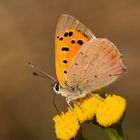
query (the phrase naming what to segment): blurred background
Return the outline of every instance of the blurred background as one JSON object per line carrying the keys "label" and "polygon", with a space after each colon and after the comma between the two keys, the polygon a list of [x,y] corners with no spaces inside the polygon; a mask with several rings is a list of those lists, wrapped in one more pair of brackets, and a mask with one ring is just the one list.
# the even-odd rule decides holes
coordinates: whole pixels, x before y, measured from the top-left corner
{"label": "blurred background", "polygon": [[[91,0],[70,0],[72,1],[61,0],[0,0],[0,140],[55,140],[54,123],[53,125],[52,117],[57,114],[52,101],[54,92],[50,89],[50,81],[33,76],[31,68],[27,67],[27,62],[30,61],[55,77],[55,67],[54,52],[55,42],[54,38],[57,21],[60,15],[64,13],[69,14],[77,18],[90,28],[94,33],[96,37],[104,37],[109,39],[116,44],[123,55],[124,62],[128,69],[127,73],[120,79],[109,87],[108,86],[108,91],[112,93],[116,93],[126,98],[128,102],[127,107],[126,115],[123,126],[130,140],[135,140],[140,138],[140,122],[139,124],[140,112],[139,108],[140,104],[140,72],[140,1],[138,0]],[[84,135],[90,140],[98,139],[99,140],[107,140],[106,136],[102,130],[92,125],[84,125],[83,128]],[[57,95],[56,99],[56,103],[60,111],[66,110],[67,105],[63,97]]]}

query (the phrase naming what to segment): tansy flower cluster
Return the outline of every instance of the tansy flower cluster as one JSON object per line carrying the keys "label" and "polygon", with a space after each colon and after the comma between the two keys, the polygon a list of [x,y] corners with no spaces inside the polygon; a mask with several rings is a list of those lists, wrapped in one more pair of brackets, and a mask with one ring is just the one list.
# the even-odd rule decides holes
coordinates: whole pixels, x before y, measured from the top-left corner
{"label": "tansy flower cluster", "polygon": [[55,122],[55,128],[57,137],[63,140],[67,140],[71,139],[71,138],[76,136],[78,129],[79,131],[80,126],[76,116],[75,112],[74,112],[69,109],[68,110],[66,113],[61,112],[63,113],[60,116],[58,115],[53,118],[53,119]]}
{"label": "tansy flower cluster", "polygon": [[55,130],[57,138],[61,139],[62,140],[69,140],[75,137],[76,137],[77,133],[80,128],[80,124],[85,122],[87,121],[91,121],[95,118],[96,118],[96,122],[101,126],[106,127],[112,126],[114,124],[118,123],[123,116],[124,113],[126,108],[126,100],[122,97],[115,95],[106,95],[106,98],[102,98],[97,94],[92,95],[94,96],[90,95],[86,96],[87,97],[80,99],[75,105],[74,103],[74,108],[72,111],[69,107],[68,109],[69,110],[65,113],[62,112],[61,114],[54,117],[53,119],[55,123]]}

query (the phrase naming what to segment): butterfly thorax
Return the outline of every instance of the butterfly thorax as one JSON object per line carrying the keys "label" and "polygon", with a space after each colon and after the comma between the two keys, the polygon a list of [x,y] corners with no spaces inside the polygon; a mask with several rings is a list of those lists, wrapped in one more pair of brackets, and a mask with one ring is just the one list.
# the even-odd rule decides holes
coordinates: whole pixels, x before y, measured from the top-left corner
{"label": "butterfly thorax", "polygon": [[65,87],[61,87],[59,83],[56,83],[53,88],[55,92],[55,93],[60,94],[63,96],[67,98],[70,98],[68,99],[72,101],[73,100],[74,100],[84,97],[86,94],[83,93],[81,89],[77,86],[73,87],[71,87],[67,85]]}

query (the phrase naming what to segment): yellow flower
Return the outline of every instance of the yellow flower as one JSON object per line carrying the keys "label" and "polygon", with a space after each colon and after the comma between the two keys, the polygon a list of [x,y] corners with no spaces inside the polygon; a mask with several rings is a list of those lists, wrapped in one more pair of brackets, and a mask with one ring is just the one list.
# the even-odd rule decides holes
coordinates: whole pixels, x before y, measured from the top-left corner
{"label": "yellow flower", "polygon": [[119,121],[122,117],[125,111],[126,107],[126,100],[122,97],[115,95],[108,95],[106,99],[103,99],[105,100],[101,103],[100,104],[98,107],[97,112],[96,110],[96,115],[97,121],[101,126],[108,127],[118,122],[119,122]]}
{"label": "yellow flower", "polygon": [[57,138],[61,139],[62,140],[70,140],[70,139],[75,137],[80,127],[78,120],[75,113],[72,110],[68,109],[68,110],[64,115],[63,111],[62,114],[60,116],[58,115],[53,118],[53,119],[55,123],[55,130]]}
{"label": "yellow flower", "polygon": [[98,95],[93,94],[95,95],[93,96],[91,96],[91,95],[81,99],[77,102],[78,103],[74,105],[74,111],[77,115],[77,117],[80,122],[81,123],[82,123],[88,120],[92,120],[95,114],[96,110],[98,106],[102,101],[101,97]]}

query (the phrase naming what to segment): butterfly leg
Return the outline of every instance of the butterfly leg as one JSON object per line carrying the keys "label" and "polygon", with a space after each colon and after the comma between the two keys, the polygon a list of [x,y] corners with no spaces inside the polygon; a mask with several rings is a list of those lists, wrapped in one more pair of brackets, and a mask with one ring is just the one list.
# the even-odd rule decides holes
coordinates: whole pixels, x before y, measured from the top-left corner
{"label": "butterfly leg", "polygon": [[100,96],[96,96],[94,93],[90,93],[88,94],[95,98],[100,100],[101,99]]}
{"label": "butterfly leg", "polygon": [[81,110],[83,112],[84,112],[79,104],[75,101],[72,102],[77,105]]}
{"label": "butterfly leg", "polygon": [[71,109],[73,112],[74,110],[70,103],[71,102],[71,98],[68,98],[67,96],[66,101],[68,105]]}
{"label": "butterfly leg", "polygon": [[88,94],[92,96],[92,97],[96,97],[94,93],[90,93]]}
{"label": "butterfly leg", "polygon": [[77,105],[81,110],[83,112],[84,112],[81,107],[76,101],[77,100],[71,100],[68,98],[66,98],[66,101],[70,108],[74,111],[74,109],[71,105],[70,102],[72,102],[72,103]]}

